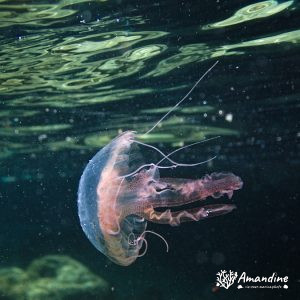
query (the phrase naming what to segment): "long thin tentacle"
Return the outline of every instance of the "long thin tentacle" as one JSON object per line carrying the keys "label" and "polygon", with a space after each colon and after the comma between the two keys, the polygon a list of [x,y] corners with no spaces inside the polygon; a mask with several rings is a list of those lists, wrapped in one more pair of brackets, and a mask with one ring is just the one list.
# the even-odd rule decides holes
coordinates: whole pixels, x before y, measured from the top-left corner
{"label": "long thin tentacle", "polygon": [[143,236],[147,233],[151,233],[157,236],[163,240],[166,245],[166,252],[170,251],[169,250],[169,246],[165,238],[161,235],[153,231],[147,230],[143,232]]}
{"label": "long thin tentacle", "polygon": [[[146,167],[150,167],[152,166],[156,167],[156,165],[152,163],[150,164],[145,164],[141,166],[134,171],[128,174],[121,176],[117,177],[120,178],[124,178],[132,176],[138,172],[142,169]],[[175,165],[165,166],[157,166],[157,168],[164,169],[171,168],[175,168],[178,166],[174,164]]]}
{"label": "long thin tentacle", "polygon": [[[170,159],[169,156],[170,156],[179,151],[195,145],[209,141],[215,139],[220,137],[219,136],[215,137],[214,137],[197,142],[184,146],[173,151],[167,155],[166,155],[159,149],[151,145],[150,145],[136,141],[133,142],[152,148],[159,152],[164,157],[156,164],[152,164],[154,163],[149,164],[145,164],[141,166],[134,171],[128,174],[119,177],[121,178],[125,178],[131,176],[132,176],[144,168],[147,167],[155,166],[162,169],[167,168],[173,168],[181,166],[182,167],[188,167],[195,166],[206,163],[216,158],[216,156],[211,157],[207,160],[191,164],[188,164],[178,163]],[[159,166],[160,163],[167,158],[174,165],[166,166]]]}
{"label": "long thin tentacle", "polygon": [[[177,152],[182,150],[193,146],[198,144],[210,141],[221,137],[219,136],[215,136],[217,137],[214,137],[200,141],[187,145],[186,145],[175,150],[170,153],[160,160],[156,165],[157,166],[163,161],[166,159],[170,160],[169,159],[169,155],[170,156]],[[195,166],[201,164],[202,164],[209,161],[215,158],[217,156],[214,156],[214,157],[208,160],[208,161],[204,161],[192,164],[180,164],[179,162],[178,166]],[[173,160],[172,162],[174,163]]]}
{"label": "long thin tentacle", "polygon": [[145,255],[147,251],[148,247],[148,243],[146,239],[143,237],[139,239],[143,240],[141,241],[145,243],[145,249],[142,254],[140,254],[136,257],[141,257]]}
{"label": "long thin tentacle", "polygon": [[189,91],[182,99],[167,112],[159,121],[155,123],[153,127],[148,130],[144,135],[148,134],[156,128],[169,114],[185,100],[192,92],[196,87],[209,72],[216,66],[219,61],[216,61],[199,79]]}
{"label": "long thin tentacle", "polygon": [[145,238],[145,234],[147,233],[151,233],[157,236],[163,240],[166,245],[166,252],[170,251],[169,250],[169,246],[165,238],[161,235],[153,231],[147,230],[145,231],[144,231],[142,235],[135,241],[136,243],[140,241],[141,239],[145,244],[145,249],[142,254],[140,254],[136,257],[141,257],[145,255],[147,251],[148,247],[148,243],[146,239]]}
{"label": "long thin tentacle", "polygon": [[154,146],[144,143],[140,142],[135,140],[134,142],[153,149],[160,153],[163,157],[157,164],[154,164],[157,166],[163,161],[166,159],[172,163],[178,166],[195,166],[204,163],[208,161],[189,164],[185,164],[176,162],[168,157],[179,151],[193,146],[198,144],[216,139],[220,137],[221,136],[216,136],[218,137],[214,137],[197,142],[187,145],[184,146],[173,151],[167,155],[163,153],[160,149]]}
{"label": "long thin tentacle", "polygon": [[144,143],[140,142],[136,140],[133,141],[136,143],[142,145],[146,147],[152,148],[153,149],[160,153],[164,158],[165,159],[166,159],[170,162],[174,164],[178,164],[178,163],[172,160],[166,155],[158,148],[154,146]]}

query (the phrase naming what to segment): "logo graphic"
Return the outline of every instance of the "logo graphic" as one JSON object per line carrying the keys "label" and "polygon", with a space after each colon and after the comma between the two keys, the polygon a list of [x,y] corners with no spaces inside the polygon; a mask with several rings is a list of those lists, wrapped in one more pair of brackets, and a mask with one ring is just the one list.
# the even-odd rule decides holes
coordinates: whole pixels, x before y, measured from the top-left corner
{"label": "logo graphic", "polygon": [[262,288],[267,289],[265,288],[272,289],[288,289],[288,276],[281,277],[274,271],[271,276],[256,276],[254,277],[248,276],[246,272],[241,273],[239,276],[237,272],[229,270],[231,271],[227,272],[226,270],[222,270],[217,273],[216,284],[217,287],[221,287],[227,289],[231,286],[236,282],[237,284],[237,289],[241,289],[245,288],[252,289]]}
{"label": "logo graphic", "polygon": [[237,272],[232,271],[230,270],[228,274],[227,271],[223,270],[221,270],[221,271],[217,273],[217,279],[216,286],[222,287],[226,289],[228,289],[234,282],[238,275]]}

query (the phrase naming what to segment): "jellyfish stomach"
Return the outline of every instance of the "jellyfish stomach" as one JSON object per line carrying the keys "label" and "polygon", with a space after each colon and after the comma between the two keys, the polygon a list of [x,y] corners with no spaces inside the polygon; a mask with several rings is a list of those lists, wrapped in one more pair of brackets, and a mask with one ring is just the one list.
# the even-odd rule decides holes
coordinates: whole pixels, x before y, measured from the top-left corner
{"label": "jellyfish stomach", "polygon": [[240,178],[231,173],[213,173],[199,180],[192,180],[173,178],[161,178],[157,186],[159,187],[148,202],[148,206],[144,209],[141,215],[146,219],[153,222],[163,224],[168,224],[173,226],[178,225],[183,222],[192,221],[196,221],[210,217],[221,215],[231,212],[236,206],[232,204],[215,204],[209,205],[177,211],[171,211],[171,208],[161,212],[154,209],[161,207],[165,208],[179,206],[205,199],[210,196],[218,198],[225,194],[227,194],[229,198],[231,198],[234,190],[239,190],[242,186],[242,182]]}

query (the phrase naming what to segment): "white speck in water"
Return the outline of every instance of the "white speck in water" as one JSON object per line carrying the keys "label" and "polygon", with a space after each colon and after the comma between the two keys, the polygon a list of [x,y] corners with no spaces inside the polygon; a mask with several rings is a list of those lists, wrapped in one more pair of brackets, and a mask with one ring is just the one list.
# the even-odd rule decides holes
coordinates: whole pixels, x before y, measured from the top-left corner
{"label": "white speck in water", "polygon": [[38,138],[38,139],[40,142],[46,139],[47,139],[47,135],[45,134],[41,134]]}
{"label": "white speck in water", "polygon": [[232,122],[233,118],[233,114],[231,113],[229,113],[225,115],[225,120],[229,122]]}
{"label": "white speck in water", "polygon": [[223,111],[221,110],[219,110],[218,113],[221,117],[223,115]]}

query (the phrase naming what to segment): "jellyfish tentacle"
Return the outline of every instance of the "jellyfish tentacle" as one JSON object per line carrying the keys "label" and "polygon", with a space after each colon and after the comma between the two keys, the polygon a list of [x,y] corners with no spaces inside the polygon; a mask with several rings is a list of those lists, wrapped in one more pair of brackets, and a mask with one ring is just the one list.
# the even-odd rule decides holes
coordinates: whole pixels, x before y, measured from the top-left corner
{"label": "jellyfish tentacle", "polygon": [[[165,156],[168,157],[174,154],[175,153],[187,148],[191,147],[198,144],[210,141],[221,137],[219,136],[214,137],[210,138],[200,141],[190,144],[184,146],[177,149],[173,151],[167,155]],[[214,157],[208,160],[192,164],[179,164],[177,165],[184,166],[195,166],[207,162],[216,158],[216,156],[214,156]],[[162,158],[156,165],[158,166],[161,162],[165,160],[165,158]]]}
{"label": "jellyfish tentacle", "polygon": [[[202,161],[197,163],[189,164],[185,164],[179,163],[174,166],[179,167],[190,167],[199,165],[204,164],[213,160],[217,157],[216,155],[204,161]],[[173,167],[171,166],[160,166],[156,164],[155,166],[159,168],[164,168]]]}
{"label": "jellyfish tentacle", "polygon": [[[165,238],[161,235],[153,231],[149,230],[145,230],[138,238],[135,238],[135,235],[132,231],[128,236],[128,244],[131,245],[137,245],[137,243],[141,240],[145,240],[145,237],[146,233],[150,233],[157,236],[158,237],[163,240],[166,246],[166,252],[170,251],[169,250],[169,246]],[[133,237],[132,242],[131,239],[130,241],[131,237]]]}
{"label": "jellyfish tentacle", "polygon": [[[204,164],[213,160],[217,157],[216,155],[204,161],[199,162],[191,164],[188,164],[178,163],[170,159],[169,156],[170,156],[179,151],[195,145],[198,144],[216,139],[220,137],[221,136],[217,136],[215,137],[214,137],[197,142],[187,145],[184,146],[173,151],[167,155],[166,155],[159,149],[151,145],[150,145],[136,141],[135,142],[142,145],[152,148],[159,152],[163,157],[159,162],[155,164],[151,163],[149,164],[145,164],[141,166],[134,171],[128,174],[118,177],[120,178],[124,178],[129,177],[134,175],[142,169],[146,167],[157,166],[155,167],[163,169],[165,168],[186,167],[196,166],[199,165]],[[166,159],[168,159],[174,165],[166,166],[158,166]]]}
{"label": "jellyfish tentacle", "polygon": [[178,163],[174,161],[168,157],[170,155],[165,155],[160,149],[154,146],[144,143],[137,141],[133,141],[136,143],[144,146],[147,147],[151,148],[155,150],[161,154],[164,158],[165,159],[166,159],[170,162],[174,164],[176,164]]}
{"label": "jellyfish tentacle", "polygon": [[147,240],[143,237],[140,237],[140,241],[141,239],[143,244],[144,241],[145,245],[145,248],[142,254],[140,254],[137,256],[138,258],[144,256],[146,253],[148,248],[148,244]]}
{"label": "jellyfish tentacle", "polygon": [[182,103],[192,92],[203,79],[217,64],[220,61],[217,61],[203,74],[189,91],[182,99],[167,112],[159,121],[155,123],[153,127],[149,129],[146,133],[142,134],[144,135],[148,134],[156,128],[166,117]]}
{"label": "jellyfish tentacle", "polygon": [[189,209],[173,212],[169,209],[163,212],[156,211],[152,208],[147,208],[149,209],[144,210],[143,215],[146,219],[152,222],[162,224],[168,224],[172,226],[178,226],[180,223],[192,221],[197,221],[211,217],[222,215],[231,212],[237,206],[229,204],[217,204],[215,205],[209,205],[201,207]]}
{"label": "jellyfish tentacle", "polygon": [[[141,249],[143,243],[145,243],[145,248],[142,254],[140,254],[136,257],[141,257],[145,255],[147,251],[148,247],[148,243],[146,239],[145,238],[146,233],[150,233],[155,235],[162,239],[166,246],[166,252],[170,251],[169,250],[169,246],[165,238],[161,235],[153,231],[149,230],[146,230],[142,233],[143,234],[136,239],[134,233],[131,232],[128,236],[128,244],[134,246],[139,244],[140,240],[142,244],[140,246]],[[133,235],[133,240],[131,241],[130,239]]]}
{"label": "jellyfish tentacle", "polygon": [[117,179],[122,178],[126,178],[134,175],[140,171],[142,169],[146,167],[156,167],[162,169],[172,168],[176,168],[177,166],[178,165],[162,166],[156,166],[156,165],[152,163],[150,164],[145,164],[139,167],[139,168],[132,172],[128,174],[117,177],[119,178]]}
{"label": "jellyfish tentacle", "polygon": [[169,250],[169,246],[166,239],[161,235],[155,232],[150,230],[147,230],[143,232],[144,237],[146,233],[150,233],[157,236],[163,240],[166,246],[166,252],[170,251]]}
{"label": "jellyfish tentacle", "polygon": [[153,149],[160,153],[163,157],[159,162],[154,165],[158,166],[161,163],[166,159],[172,163],[178,166],[187,166],[185,167],[196,166],[205,163],[216,158],[216,156],[213,157],[208,160],[200,162],[189,164],[179,163],[169,158],[169,157],[175,153],[187,148],[191,147],[198,144],[210,141],[221,137],[219,136],[215,136],[217,137],[214,137],[206,139],[190,144],[186,145],[175,150],[166,155],[158,148],[154,146],[144,143],[137,141],[133,141],[136,143]]}

